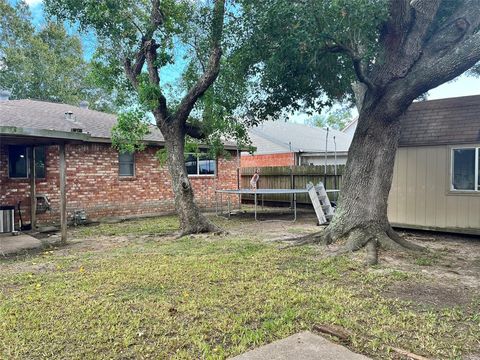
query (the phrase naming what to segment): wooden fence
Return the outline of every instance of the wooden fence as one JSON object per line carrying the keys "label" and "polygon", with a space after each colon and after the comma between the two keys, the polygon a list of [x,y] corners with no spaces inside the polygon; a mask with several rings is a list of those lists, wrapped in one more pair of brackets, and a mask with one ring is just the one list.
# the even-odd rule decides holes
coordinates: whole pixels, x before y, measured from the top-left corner
{"label": "wooden fence", "polygon": [[[327,190],[336,189],[340,189],[345,165],[337,165],[335,174],[335,167],[331,165],[326,166],[326,175],[325,172],[325,166],[315,166],[293,166],[271,167],[265,167],[259,168],[260,177],[258,183],[258,188],[279,189],[305,189],[309,182],[316,184],[321,181],[324,183]],[[241,180],[240,182],[241,188],[250,188],[250,180],[254,173],[256,168],[241,168]],[[291,195],[276,194],[265,195],[264,201],[275,202],[291,202]],[[297,196],[297,203],[311,203],[307,195],[302,194]],[[249,200],[253,200],[253,195],[243,195],[241,199]],[[330,200],[336,200],[339,194],[329,194]]]}

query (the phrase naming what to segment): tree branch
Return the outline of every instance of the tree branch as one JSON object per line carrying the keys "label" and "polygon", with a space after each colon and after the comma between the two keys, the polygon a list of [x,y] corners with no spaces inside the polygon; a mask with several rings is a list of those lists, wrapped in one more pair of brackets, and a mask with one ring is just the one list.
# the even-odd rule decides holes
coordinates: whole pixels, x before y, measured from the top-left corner
{"label": "tree branch", "polygon": [[145,34],[144,35],[139,26],[132,20],[133,25],[137,28],[140,34],[142,35],[138,51],[135,56],[135,64],[132,64],[132,60],[129,58],[125,58],[124,63],[124,70],[128,79],[134,88],[138,88],[138,76],[141,72],[146,60],[147,43],[151,41],[155,32],[164,22],[164,15],[160,8],[160,0],[151,0],[152,8],[150,16],[150,22]]}
{"label": "tree branch", "polygon": [[145,51],[144,49],[145,45],[145,41],[142,37],[142,41],[138,51],[135,58],[135,64],[132,63],[130,58],[125,58],[124,63],[124,70],[128,79],[134,88],[138,88],[138,76],[141,72],[145,62]]}
{"label": "tree branch", "polygon": [[343,53],[349,56],[352,61],[353,66],[356,76],[359,81],[367,86],[371,90],[375,89],[375,84],[371,80],[365,73],[362,63],[362,57],[355,51],[351,48],[343,44],[336,42],[337,41],[329,36],[329,40],[333,43],[331,44],[326,44],[323,48],[324,51],[332,53]]}
{"label": "tree branch", "polygon": [[152,8],[150,16],[150,25],[147,30],[147,32],[145,36],[147,39],[151,39],[158,28],[164,24],[164,14],[161,9],[160,6],[160,1],[158,0],[153,0],[151,1],[152,5]]}
{"label": "tree branch", "polygon": [[201,66],[203,72],[207,71],[206,70],[206,66],[202,58],[201,53],[199,47],[197,43],[197,38],[198,37],[194,36],[192,45],[190,44],[194,50],[197,56],[199,62]]}
{"label": "tree branch", "polygon": [[376,72],[375,82],[382,85],[388,83],[391,79],[404,77],[409,71],[422,54],[422,50],[428,33],[431,27],[442,0],[412,0],[410,1],[392,1],[390,8],[390,18],[382,32],[380,42],[386,51],[382,54],[383,60],[378,62],[378,68]]}
{"label": "tree branch", "polygon": [[[145,43],[145,54],[148,74],[150,83],[158,87],[160,86],[160,81],[159,70],[157,64],[157,50],[159,46],[153,38]],[[153,112],[157,121],[165,122],[169,119],[166,99],[161,90],[158,97],[158,106]]]}
{"label": "tree branch", "polygon": [[361,62],[363,60],[359,57],[355,56],[351,56],[352,61],[355,73],[359,81],[367,86],[370,90],[374,90],[375,86],[371,80],[367,77],[363,70]]}
{"label": "tree branch", "polygon": [[414,87],[420,89],[416,92],[422,93],[453,79],[468,70],[480,61],[480,31],[474,34],[467,36],[456,46],[451,47],[447,50],[441,51],[434,56],[427,56],[413,69],[411,78],[414,84]]}
{"label": "tree branch", "polygon": [[199,126],[186,122],[184,125],[185,134],[186,134],[193,138],[198,139],[205,139],[206,137],[206,135]]}
{"label": "tree branch", "polygon": [[180,121],[180,122],[185,123],[198,98],[202,96],[205,92],[213,83],[219,74],[220,66],[220,61],[222,53],[221,46],[221,42],[223,30],[223,21],[225,9],[225,0],[215,0],[214,11],[213,9],[212,29],[211,34],[212,38],[212,42],[210,54],[206,70],[188,92],[182,100],[174,117]]}

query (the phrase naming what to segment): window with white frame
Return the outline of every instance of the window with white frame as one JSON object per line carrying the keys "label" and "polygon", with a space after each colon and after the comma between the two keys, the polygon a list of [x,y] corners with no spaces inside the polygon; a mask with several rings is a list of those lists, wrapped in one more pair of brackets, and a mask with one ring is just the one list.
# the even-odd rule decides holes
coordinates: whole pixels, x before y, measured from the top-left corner
{"label": "window with white frame", "polygon": [[131,153],[125,152],[123,153],[119,153],[119,176],[135,176],[135,171],[134,173],[135,168],[134,153]]}
{"label": "window with white frame", "polygon": [[215,175],[216,171],[216,160],[211,156],[207,153],[186,153],[185,156],[185,163],[188,175]]}
{"label": "window with white frame", "polygon": [[453,148],[451,156],[452,156],[451,187],[452,190],[469,191],[480,191],[480,176],[479,172],[480,164],[480,147],[464,147],[460,148]]}

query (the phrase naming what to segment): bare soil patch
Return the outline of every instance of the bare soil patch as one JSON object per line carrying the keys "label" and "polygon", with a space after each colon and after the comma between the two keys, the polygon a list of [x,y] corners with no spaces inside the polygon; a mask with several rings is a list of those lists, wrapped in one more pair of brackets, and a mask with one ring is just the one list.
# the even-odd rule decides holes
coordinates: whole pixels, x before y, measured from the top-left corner
{"label": "bare soil patch", "polygon": [[410,301],[416,304],[425,306],[438,308],[462,306],[470,305],[473,299],[475,294],[467,288],[445,286],[439,283],[432,284],[430,283],[408,283],[397,283],[387,289],[385,295],[403,300]]}

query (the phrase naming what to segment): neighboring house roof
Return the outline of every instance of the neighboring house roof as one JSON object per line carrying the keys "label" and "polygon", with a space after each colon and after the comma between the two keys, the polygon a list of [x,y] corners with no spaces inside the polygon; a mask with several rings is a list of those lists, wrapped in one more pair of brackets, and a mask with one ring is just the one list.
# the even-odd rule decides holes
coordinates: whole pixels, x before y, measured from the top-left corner
{"label": "neighboring house roof", "polygon": [[[288,123],[280,121],[267,121],[254,128],[249,129],[249,133],[253,144],[257,149],[256,154],[266,154],[290,152],[325,152],[327,131],[322,128],[293,123]],[[347,152],[351,142],[351,136],[330,128],[328,136],[328,141],[327,152],[333,152],[335,148],[333,136],[335,136],[336,148],[337,152]]]}
{"label": "neighboring house roof", "polygon": [[[400,119],[401,123],[401,129],[400,146],[412,146],[445,145],[476,143],[480,142],[480,95],[469,96],[414,102]],[[357,125],[358,118],[355,118],[342,130],[346,132]]]}
{"label": "neighboring house roof", "polygon": [[357,116],[353,118],[341,131],[345,133],[353,135],[354,131],[355,131],[358,119],[358,116]]}
{"label": "neighboring house roof", "polygon": [[480,95],[470,96],[426,101],[413,103],[401,118],[401,129],[400,146],[442,145],[449,144],[457,144],[476,143],[480,142]]}
{"label": "neighboring house roof", "polygon": [[[20,128],[50,130],[70,132],[74,129],[81,128],[83,133],[91,134],[91,141],[104,142],[110,142],[112,128],[116,123],[117,115],[106,113],[61,103],[55,103],[32,100],[6,100],[0,102],[0,126],[12,126]],[[164,137],[158,128],[152,125],[150,128],[150,134],[146,135],[145,141],[155,143],[164,143]],[[232,142],[224,142],[226,148],[236,148],[236,144]],[[72,120],[67,119],[66,112],[72,112]]]}

